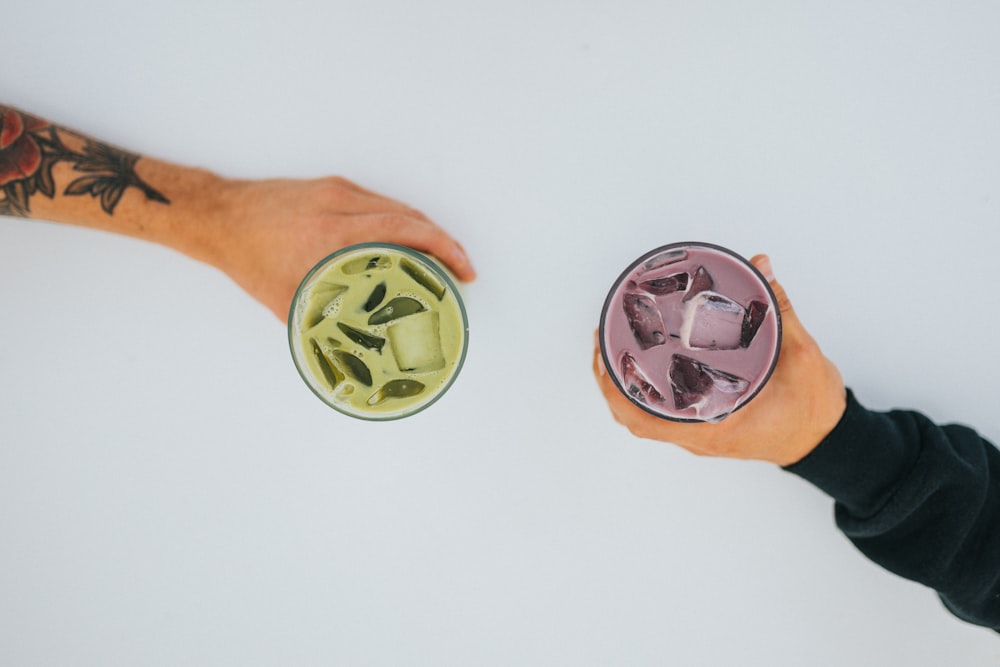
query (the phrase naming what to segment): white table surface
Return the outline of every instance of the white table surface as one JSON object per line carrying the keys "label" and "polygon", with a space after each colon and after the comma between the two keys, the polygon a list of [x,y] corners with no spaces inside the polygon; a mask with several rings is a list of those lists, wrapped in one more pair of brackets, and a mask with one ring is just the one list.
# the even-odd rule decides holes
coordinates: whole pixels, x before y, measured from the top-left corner
{"label": "white table surface", "polygon": [[799,479],[766,464],[695,458],[674,446],[635,439],[612,420],[591,377],[592,335],[607,287],[629,261],[658,244],[689,239],[717,242],[747,255],[768,251],[803,320],[867,406],[919,408],[936,420],[971,423],[993,440],[1000,439],[997,247],[1000,236],[1000,9],[993,2],[353,2],[35,2],[4,7],[0,99],[139,152],[240,177],[342,175],[425,210],[465,244],[482,277],[464,290],[471,319],[471,350],[463,373],[446,398],[414,419],[377,425],[348,419],[323,406],[300,381],[291,363],[282,324],[217,271],[162,248],[106,234],[15,218],[0,223],[0,665],[992,665],[1000,659],[997,635],[953,619],[930,591],[873,566],[834,528],[831,501]]}

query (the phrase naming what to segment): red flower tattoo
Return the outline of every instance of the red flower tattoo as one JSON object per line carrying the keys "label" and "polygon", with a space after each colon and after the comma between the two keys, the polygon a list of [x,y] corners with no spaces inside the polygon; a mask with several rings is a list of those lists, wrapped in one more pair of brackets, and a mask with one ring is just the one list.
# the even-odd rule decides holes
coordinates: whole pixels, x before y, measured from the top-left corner
{"label": "red flower tattoo", "polygon": [[7,108],[0,107],[0,188],[13,181],[27,179],[35,175],[42,162],[42,150],[31,133],[46,129],[50,124],[35,117]]}
{"label": "red flower tattoo", "polygon": [[30,212],[30,198],[37,193],[52,199],[55,195],[55,186],[52,175],[52,167],[58,162],[70,162],[75,170],[87,174],[72,181],[62,194],[69,196],[88,194],[98,199],[103,210],[111,215],[127,188],[137,188],[150,200],[169,205],[169,200],[138,177],[134,168],[140,156],[120,150],[105,144],[86,139],[81,151],[70,150],[60,139],[60,129],[41,119],[8,107],[0,106],[0,208],[0,215],[27,216]]}

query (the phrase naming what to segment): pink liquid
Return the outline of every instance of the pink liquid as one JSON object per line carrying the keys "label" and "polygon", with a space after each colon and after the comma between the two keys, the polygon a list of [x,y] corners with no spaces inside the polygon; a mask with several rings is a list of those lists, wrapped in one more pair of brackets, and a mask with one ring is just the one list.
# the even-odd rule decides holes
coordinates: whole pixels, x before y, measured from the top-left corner
{"label": "pink liquid", "polygon": [[655,415],[679,421],[718,421],[748,402],[766,382],[776,362],[780,346],[780,316],[773,295],[763,278],[746,260],[722,248],[708,244],[686,243],[661,247],[636,260],[616,282],[606,300],[601,322],[600,345],[606,367],[619,388],[638,406]]}

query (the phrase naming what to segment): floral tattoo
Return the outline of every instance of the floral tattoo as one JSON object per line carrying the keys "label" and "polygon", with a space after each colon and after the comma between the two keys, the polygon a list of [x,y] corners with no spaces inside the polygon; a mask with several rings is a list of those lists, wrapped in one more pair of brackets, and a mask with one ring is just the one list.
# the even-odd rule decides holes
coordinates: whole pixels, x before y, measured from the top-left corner
{"label": "floral tattoo", "polygon": [[138,177],[135,171],[135,165],[140,156],[85,138],[82,148],[78,151],[68,148],[62,141],[59,128],[43,120],[8,107],[0,106],[0,215],[27,217],[30,212],[30,199],[38,193],[52,199],[57,193],[51,170],[56,163],[69,162],[75,170],[85,174],[69,183],[62,194],[67,195],[89,195],[100,200],[101,207],[110,216],[127,188],[134,187],[140,190],[148,200],[169,204],[169,200]]}

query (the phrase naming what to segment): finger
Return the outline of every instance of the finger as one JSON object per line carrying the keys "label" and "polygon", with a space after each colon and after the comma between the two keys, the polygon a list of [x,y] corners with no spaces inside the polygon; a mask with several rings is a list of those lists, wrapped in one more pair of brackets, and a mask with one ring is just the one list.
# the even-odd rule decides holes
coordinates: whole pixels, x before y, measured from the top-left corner
{"label": "finger", "polygon": [[434,234],[430,236],[425,250],[444,262],[460,281],[471,282],[478,276],[463,246],[440,229]]}
{"label": "finger", "polygon": [[413,222],[425,223],[434,229],[420,232],[416,229],[410,229],[409,237],[415,239],[410,243],[398,242],[435,255],[450,268],[461,281],[473,281],[476,277],[476,272],[463,246],[448,235],[422,212],[404,203],[363,187],[343,177],[330,177],[326,180],[343,193],[349,193],[350,207],[343,212],[359,215],[378,215],[387,213],[402,217],[402,221],[394,222],[391,226],[401,229],[406,228]]}
{"label": "finger", "polygon": [[593,368],[595,377],[599,380],[607,374],[607,373],[600,350],[598,339],[599,333],[595,328],[594,335],[594,345]]}
{"label": "finger", "polygon": [[781,315],[783,334],[796,337],[806,333],[800,322],[784,287],[776,280],[770,258],[764,254],[757,254],[750,261],[760,272],[769,283]]}
{"label": "finger", "polygon": [[[629,422],[629,410],[634,407],[626,400],[622,401],[623,397],[610,378],[604,365],[603,359],[598,349],[595,349],[592,367],[598,387],[615,422],[631,430]],[[623,401],[626,405],[620,405]]]}
{"label": "finger", "polygon": [[619,423],[626,424],[623,418],[634,406],[621,392],[615,384],[607,370],[601,353],[598,347],[595,346],[592,363],[592,369],[599,388],[614,417]]}
{"label": "finger", "polygon": [[654,418],[637,407],[622,393],[609,374],[599,347],[595,346],[592,364],[593,372],[599,388],[616,422],[628,428],[632,433],[641,437],[647,437],[650,425],[645,422]]}
{"label": "finger", "polygon": [[706,456],[717,455],[710,449],[702,446],[702,440],[709,435],[706,430],[719,428],[720,424],[700,423],[694,424],[671,421],[654,416],[636,406],[616,385],[607,370],[599,347],[595,344],[592,365],[595,378],[615,421],[624,426],[635,436],[656,441],[672,443],[698,456]]}
{"label": "finger", "polygon": [[452,257],[449,264],[459,268],[454,269],[459,278],[466,281],[473,281],[477,277],[477,273],[470,260],[467,253],[462,244],[452,239],[453,246],[451,247]]}
{"label": "finger", "polygon": [[330,181],[338,185],[355,193],[363,195],[370,198],[375,198],[390,202],[396,203],[402,205],[401,203],[385,195],[363,187],[355,182],[340,176],[330,177]]}
{"label": "finger", "polygon": [[348,179],[338,176],[332,176],[318,180],[322,187],[326,189],[327,195],[339,213],[355,214],[376,213],[393,213],[400,214],[430,222],[429,218],[422,212],[400,201],[362,187]]}
{"label": "finger", "polygon": [[768,282],[774,292],[778,306],[783,315],[792,311],[792,306],[783,287],[776,280],[770,258],[764,254],[758,254],[751,258],[751,262],[758,270]]}
{"label": "finger", "polygon": [[477,274],[463,247],[440,227],[429,221],[403,214],[378,214],[359,214],[350,217],[356,222],[359,233],[364,235],[364,240],[380,240],[410,247],[419,251],[429,253],[441,261],[462,281],[473,281]]}

